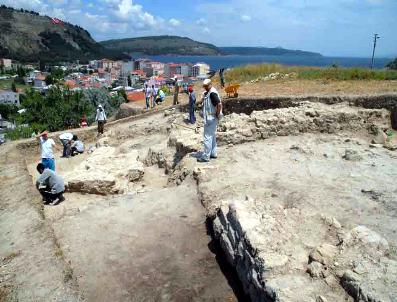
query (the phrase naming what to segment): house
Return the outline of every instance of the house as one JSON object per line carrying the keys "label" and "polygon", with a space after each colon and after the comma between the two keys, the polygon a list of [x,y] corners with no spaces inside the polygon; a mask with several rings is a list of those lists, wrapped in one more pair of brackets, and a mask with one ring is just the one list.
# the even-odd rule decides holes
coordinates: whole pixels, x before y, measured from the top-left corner
{"label": "house", "polygon": [[180,64],[176,69],[176,74],[182,74],[182,75],[187,77],[191,75],[192,73],[192,65],[188,64]]}
{"label": "house", "polygon": [[124,76],[128,76],[134,69],[134,62],[132,61],[123,61],[121,64],[121,74]]}
{"label": "house", "polygon": [[7,90],[0,90],[0,104],[15,105],[20,106],[19,93]]}
{"label": "house", "polygon": [[33,85],[35,89],[44,89],[42,88],[46,87],[45,76],[41,74],[37,75],[36,76],[34,79],[34,85]]}
{"label": "house", "polygon": [[7,70],[12,69],[12,61],[11,59],[1,58],[0,59],[0,66],[1,66],[5,67],[3,68]]}
{"label": "house", "polygon": [[156,76],[163,75],[164,73],[165,64],[160,62],[151,62],[146,65],[150,65],[150,66],[153,70],[153,75]]}
{"label": "house", "polygon": [[177,72],[178,67],[182,64],[169,63],[164,65],[164,75],[168,77],[172,77],[176,74],[178,74],[178,70]]}
{"label": "house", "polygon": [[208,64],[204,63],[196,63],[192,68],[192,72],[191,76],[196,77],[198,77],[203,78],[205,75],[205,79],[207,76],[208,71],[209,73],[210,67]]}

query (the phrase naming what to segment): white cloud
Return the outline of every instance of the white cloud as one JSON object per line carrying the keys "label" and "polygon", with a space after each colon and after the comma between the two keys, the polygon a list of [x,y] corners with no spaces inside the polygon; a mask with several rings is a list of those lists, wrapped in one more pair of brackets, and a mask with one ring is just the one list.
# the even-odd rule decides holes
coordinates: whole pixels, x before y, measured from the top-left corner
{"label": "white cloud", "polygon": [[176,27],[181,25],[181,21],[178,20],[174,18],[171,18],[169,21],[169,22],[172,26]]}
{"label": "white cloud", "polygon": [[252,20],[251,16],[247,15],[241,15],[240,20],[243,22],[248,22]]}
{"label": "white cloud", "polygon": [[201,18],[197,20],[196,23],[198,25],[203,25],[207,24],[207,20],[203,18]]}
{"label": "white cloud", "polygon": [[204,31],[202,32],[206,34],[210,33],[210,29],[208,27],[204,27],[202,31]]}

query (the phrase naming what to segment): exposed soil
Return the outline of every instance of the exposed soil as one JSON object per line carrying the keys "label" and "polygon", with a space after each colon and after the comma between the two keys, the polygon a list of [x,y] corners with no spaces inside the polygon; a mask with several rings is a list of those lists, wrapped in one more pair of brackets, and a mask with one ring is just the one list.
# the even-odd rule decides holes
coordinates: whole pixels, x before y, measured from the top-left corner
{"label": "exposed soil", "polygon": [[[8,143],[0,147],[0,301],[188,301],[262,301],[265,296],[271,301],[392,301],[396,299],[397,243],[395,220],[397,213],[396,196],[397,157],[395,151],[397,134],[390,129],[390,113],[384,109],[361,109],[342,103],[332,105],[304,102],[292,107],[227,115],[219,126],[219,157],[207,164],[197,163],[195,156],[202,146],[202,129],[197,133],[184,125],[185,114],[175,111],[160,112],[107,124],[104,137],[95,137],[93,129],[79,130],[79,134],[92,152],[67,159],[56,157],[57,172],[68,181],[87,183],[84,193],[71,186],[66,194],[66,201],[57,206],[43,206],[34,185],[38,152],[33,142],[26,142],[21,149]],[[216,250],[213,240],[207,233],[206,223],[216,217],[221,218],[220,213],[224,213],[230,221],[212,225],[224,254]],[[314,255],[324,243],[336,252],[325,260]],[[100,178],[109,178],[109,191],[98,190],[99,183],[95,177],[96,168]],[[232,265],[235,274],[232,278],[224,265]],[[250,297],[240,294],[242,286]],[[240,239],[240,248],[232,246]]]}

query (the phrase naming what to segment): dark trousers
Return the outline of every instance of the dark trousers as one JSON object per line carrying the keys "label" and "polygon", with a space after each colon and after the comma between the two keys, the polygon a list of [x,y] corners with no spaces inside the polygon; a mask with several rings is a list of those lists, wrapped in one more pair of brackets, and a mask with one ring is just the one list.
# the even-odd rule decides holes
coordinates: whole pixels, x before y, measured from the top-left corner
{"label": "dark trousers", "polygon": [[63,147],[63,152],[62,156],[65,157],[70,156],[71,154],[70,146],[69,141],[65,139],[61,139],[61,140]]}
{"label": "dark trousers", "polygon": [[98,133],[103,134],[104,132],[104,127],[105,121],[98,121]]}
{"label": "dark trousers", "polygon": [[51,202],[62,196],[64,192],[56,193],[55,194],[50,192],[47,188],[42,188],[44,189],[39,189],[39,191],[43,198],[46,202]]}
{"label": "dark trousers", "polygon": [[78,151],[76,147],[72,147],[71,150],[71,156],[75,156],[76,155],[84,153],[79,151]]}
{"label": "dark trousers", "polygon": [[189,121],[192,125],[193,124],[196,122],[195,113],[195,102],[189,102]]}

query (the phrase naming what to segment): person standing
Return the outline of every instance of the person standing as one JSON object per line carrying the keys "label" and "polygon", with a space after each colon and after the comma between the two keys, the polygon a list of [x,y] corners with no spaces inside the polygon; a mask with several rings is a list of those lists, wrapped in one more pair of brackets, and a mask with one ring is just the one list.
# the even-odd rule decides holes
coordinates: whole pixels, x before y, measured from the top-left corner
{"label": "person standing", "polygon": [[71,153],[71,141],[73,137],[73,134],[68,132],[67,132],[60,135],[59,138],[63,146],[63,152],[62,157],[70,157]]}
{"label": "person standing", "polygon": [[189,121],[191,124],[195,124],[196,120],[195,116],[195,112],[196,96],[192,86],[189,86],[188,90],[189,96]]}
{"label": "person standing", "polygon": [[152,84],[152,108],[154,108],[156,104],[156,102],[155,102],[157,97],[158,91],[157,87],[156,89],[154,84],[153,86]]}
{"label": "person standing", "polygon": [[45,167],[43,163],[39,163],[36,168],[40,175],[36,182],[36,187],[39,191],[43,198],[45,204],[51,203],[51,205],[55,205],[65,200],[63,195],[65,188],[63,179],[50,169]]}
{"label": "person standing", "polygon": [[55,171],[55,161],[54,156],[53,147],[58,150],[60,151],[60,147],[59,149],[52,138],[48,138],[48,131],[44,131],[36,137],[40,144],[41,150],[41,160],[44,167],[49,169],[53,171]]}
{"label": "person standing", "polygon": [[97,109],[95,121],[96,120],[98,124],[98,134],[103,134],[104,132],[104,125],[106,122],[106,114],[101,104],[99,104]]}
{"label": "person standing", "polygon": [[221,86],[223,89],[225,85],[224,72],[224,68],[221,68],[219,71],[220,80],[221,84]]}
{"label": "person standing", "polygon": [[204,151],[201,157],[196,160],[199,162],[209,162],[210,158],[217,158],[217,152],[216,133],[218,122],[222,114],[222,105],[221,100],[219,94],[215,88],[213,87],[210,79],[206,79],[203,83],[203,87],[205,90],[203,97],[203,107],[204,129]]}
{"label": "person standing", "polygon": [[177,77],[175,77],[174,80],[174,94],[173,105],[177,105],[179,103],[178,101],[179,89],[179,85]]}
{"label": "person standing", "polygon": [[152,95],[152,90],[149,88],[147,84],[145,84],[144,93],[145,91],[146,105],[146,109],[149,109],[150,107],[150,99]]}

